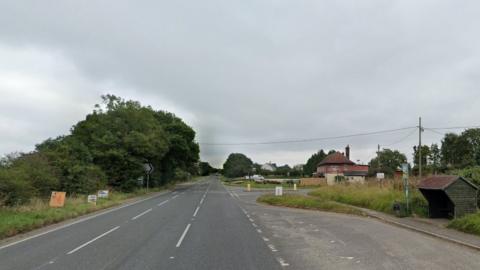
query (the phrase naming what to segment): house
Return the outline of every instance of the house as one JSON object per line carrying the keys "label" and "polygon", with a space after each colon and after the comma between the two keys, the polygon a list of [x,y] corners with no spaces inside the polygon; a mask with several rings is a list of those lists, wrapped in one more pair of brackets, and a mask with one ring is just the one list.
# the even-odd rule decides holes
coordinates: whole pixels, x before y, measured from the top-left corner
{"label": "house", "polygon": [[464,178],[459,176],[443,176],[432,176],[421,181],[418,188],[428,202],[429,206],[429,216],[432,218],[458,218],[467,214],[476,213],[478,205],[477,206],[478,187]]}
{"label": "house", "polygon": [[350,146],[347,146],[345,150],[345,154],[338,152],[328,155],[322,162],[318,164],[317,169],[317,176],[325,178],[328,185],[332,185],[340,181],[345,181],[357,183],[364,183],[365,179],[368,174],[369,166],[367,165],[358,165],[350,160]]}
{"label": "house", "polygon": [[270,163],[266,163],[261,166],[261,169],[265,171],[273,172],[277,170],[276,164],[269,162]]}

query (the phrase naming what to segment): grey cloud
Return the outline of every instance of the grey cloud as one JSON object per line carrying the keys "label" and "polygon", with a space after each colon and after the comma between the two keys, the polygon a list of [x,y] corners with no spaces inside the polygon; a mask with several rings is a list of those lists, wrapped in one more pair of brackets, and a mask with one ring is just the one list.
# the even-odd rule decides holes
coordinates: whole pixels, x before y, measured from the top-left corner
{"label": "grey cloud", "polygon": [[[88,3],[75,1],[49,2],[1,2],[0,7],[0,43],[17,48],[34,48],[60,54],[75,67],[70,73],[84,82],[80,90],[78,82],[68,83],[61,78],[62,86],[54,89],[73,89],[65,97],[87,91],[89,102],[105,90],[97,88],[109,83],[121,93],[142,99],[144,103],[167,104],[181,116],[185,115],[198,132],[200,142],[248,142],[332,136],[416,125],[417,117],[422,114],[428,126],[477,125],[479,91],[475,88],[479,84],[480,39],[476,33],[480,22],[475,12],[480,6],[476,2],[462,3],[455,1],[258,1],[149,1],[140,3],[131,1],[107,1]],[[201,157],[219,165],[230,151],[245,152],[258,161],[299,163],[317,149],[343,148],[347,143],[353,144],[355,157],[365,162],[374,155],[376,144],[388,144],[404,137],[404,133],[312,143],[253,147],[203,147]],[[412,136],[404,142],[394,146],[409,154],[416,139]],[[439,135],[426,133],[425,142],[438,142]],[[75,122],[76,118],[67,113],[63,122]],[[83,105],[75,115],[88,111]],[[56,125],[50,125],[52,131],[62,130]],[[20,65],[14,68],[21,72],[26,68]],[[13,118],[2,109],[2,116]],[[75,102],[66,98],[66,104]],[[44,75],[50,82],[52,76]]]}

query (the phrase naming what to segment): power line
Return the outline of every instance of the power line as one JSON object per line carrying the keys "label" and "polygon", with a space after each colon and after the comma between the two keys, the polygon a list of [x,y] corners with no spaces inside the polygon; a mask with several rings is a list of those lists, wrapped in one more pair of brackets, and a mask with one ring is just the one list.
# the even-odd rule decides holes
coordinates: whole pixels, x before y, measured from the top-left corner
{"label": "power line", "polygon": [[416,128],[412,128],[411,132],[410,132],[404,137],[403,137],[397,141],[394,142],[386,145],[383,145],[383,147],[387,147],[395,145],[404,141],[409,138],[413,135],[414,135],[417,130]]}
{"label": "power line", "polygon": [[255,142],[233,143],[199,143],[200,145],[209,146],[231,146],[254,145],[264,145],[279,144],[300,143],[330,140],[348,138],[366,136],[397,132],[400,131],[414,129],[417,127],[406,127],[402,128],[395,129],[385,130],[370,132],[361,133],[346,135],[326,137],[314,138],[303,139],[291,140],[271,141],[261,142]]}

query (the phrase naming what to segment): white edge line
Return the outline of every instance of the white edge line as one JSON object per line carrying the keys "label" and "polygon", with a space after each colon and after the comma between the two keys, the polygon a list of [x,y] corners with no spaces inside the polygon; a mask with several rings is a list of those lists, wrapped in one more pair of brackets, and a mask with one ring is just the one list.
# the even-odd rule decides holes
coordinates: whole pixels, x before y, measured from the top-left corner
{"label": "white edge line", "polygon": [[196,217],[197,214],[200,208],[201,207],[197,207],[193,215],[193,217]]}
{"label": "white edge line", "polygon": [[191,225],[192,224],[188,224],[176,245],[177,248],[180,247],[189,229]]}
{"label": "white edge line", "polygon": [[70,255],[81,249],[86,246],[103,237],[107,235],[120,228],[120,226],[118,226],[102,234],[87,242],[78,247],[67,253],[67,255]]}
{"label": "white edge line", "polygon": [[180,195],[176,195],[171,198],[174,199],[178,197]]}
{"label": "white edge line", "polygon": [[151,208],[147,210],[136,216],[131,219],[131,220],[135,220],[148,213],[154,209]]}
{"label": "white edge line", "polygon": [[10,243],[3,246],[0,246],[0,250],[7,248],[26,241],[45,235],[68,227],[78,224],[103,215],[122,209],[148,200],[153,199],[165,194],[166,193],[163,193],[156,196],[154,196],[137,201],[114,208],[92,215],[67,224],[61,226],[29,237]]}

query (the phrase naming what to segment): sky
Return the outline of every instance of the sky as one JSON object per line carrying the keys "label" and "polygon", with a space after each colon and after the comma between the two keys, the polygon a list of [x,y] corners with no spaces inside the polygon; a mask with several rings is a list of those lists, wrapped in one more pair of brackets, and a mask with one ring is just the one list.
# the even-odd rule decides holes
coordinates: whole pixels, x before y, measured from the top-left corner
{"label": "sky", "polygon": [[[282,144],[230,145],[236,144],[332,137],[417,126],[420,115],[425,127],[478,126],[480,109],[480,36],[478,32],[480,25],[480,2],[431,0],[417,1],[322,0],[160,1],[16,1],[2,0],[0,4],[0,154],[32,151],[36,144],[48,138],[69,133],[70,128],[92,110],[102,94],[110,93],[175,113],[197,131],[197,142],[201,143],[201,159],[220,167],[231,152],[242,152],[258,163],[271,162],[294,165],[306,162],[309,156],[320,149],[344,151],[346,144],[351,145],[351,160],[366,163],[375,156],[377,147],[399,149],[411,160],[413,145],[418,144],[418,134],[413,128],[384,134]],[[423,134],[424,144],[440,143],[443,131],[426,130]]]}

